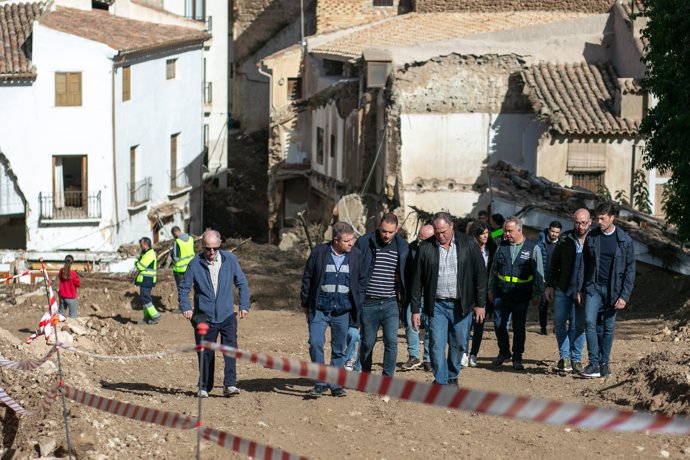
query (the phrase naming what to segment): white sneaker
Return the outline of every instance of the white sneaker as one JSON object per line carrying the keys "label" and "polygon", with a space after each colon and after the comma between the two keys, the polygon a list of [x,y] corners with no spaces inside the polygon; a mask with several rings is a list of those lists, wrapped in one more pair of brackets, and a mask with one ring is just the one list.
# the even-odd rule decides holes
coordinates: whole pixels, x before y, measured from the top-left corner
{"label": "white sneaker", "polygon": [[354,359],[350,359],[346,361],[344,367],[346,370],[351,371],[353,370],[356,363]]}
{"label": "white sneaker", "polygon": [[463,353],[461,360],[461,364],[463,367],[467,367],[469,364],[469,359],[467,354],[465,353]]}
{"label": "white sneaker", "polygon": [[470,355],[469,360],[469,367],[477,367],[477,356],[475,355]]}

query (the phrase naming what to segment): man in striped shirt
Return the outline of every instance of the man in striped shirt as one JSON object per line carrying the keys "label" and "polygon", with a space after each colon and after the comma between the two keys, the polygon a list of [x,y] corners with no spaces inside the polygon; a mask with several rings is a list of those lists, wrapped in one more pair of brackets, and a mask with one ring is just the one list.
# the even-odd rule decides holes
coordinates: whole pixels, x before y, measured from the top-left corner
{"label": "man in striped shirt", "polygon": [[397,355],[397,336],[401,306],[405,300],[405,287],[404,278],[406,261],[408,256],[408,243],[398,233],[398,220],[394,213],[388,213],[383,216],[378,229],[359,238],[355,245],[363,254],[363,270],[366,275],[364,304],[361,313],[361,333],[360,356],[363,371],[370,372],[372,367],[372,354],[379,328],[383,328],[384,357],[383,362],[383,375],[393,376],[395,370]]}

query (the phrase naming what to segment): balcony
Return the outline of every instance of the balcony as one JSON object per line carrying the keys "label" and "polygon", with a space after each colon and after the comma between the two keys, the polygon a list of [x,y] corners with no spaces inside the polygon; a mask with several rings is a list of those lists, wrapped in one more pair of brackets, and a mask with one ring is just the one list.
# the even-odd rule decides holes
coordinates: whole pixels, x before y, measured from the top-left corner
{"label": "balcony", "polygon": [[206,82],[204,85],[204,104],[208,105],[212,103],[212,82]]}
{"label": "balcony", "polygon": [[133,183],[128,183],[129,209],[137,209],[141,207],[150,200],[151,195],[152,183],[151,176],[144,179]]}
{"label": "balcony", "polygon": [[93,221],[98,222],[101,218],[101,192],[87,194],[82,191],[66,191],[61,194],[56,195],[52,194],[39,193],[39,218],[41,222],[48,221]]}
{"label": "balcony", "polygon": [[170,178],[170,190],[168,194],[169,197],[173,197],[181,195],[186,192],[191,188],[188,176],[185,169],[177,169],[169,172]]}

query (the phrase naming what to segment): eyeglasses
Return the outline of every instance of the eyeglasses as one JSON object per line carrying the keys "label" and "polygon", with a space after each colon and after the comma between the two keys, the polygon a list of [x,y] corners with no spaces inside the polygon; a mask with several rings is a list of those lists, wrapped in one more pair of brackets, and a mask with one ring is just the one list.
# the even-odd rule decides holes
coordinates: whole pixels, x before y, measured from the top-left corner
{"label": "eyeglasses", "polygon": [[220,246],[216,246],[218,247],[206,247],[205,246],[204,251],[209,252],[218,252],[220,248]]}
{"label": "eyeglasses", "polygon": [[587,226],[589,223],[589,221],[586,221],[582,222],[576,221],[575,224],[576,226],[583,227]]}

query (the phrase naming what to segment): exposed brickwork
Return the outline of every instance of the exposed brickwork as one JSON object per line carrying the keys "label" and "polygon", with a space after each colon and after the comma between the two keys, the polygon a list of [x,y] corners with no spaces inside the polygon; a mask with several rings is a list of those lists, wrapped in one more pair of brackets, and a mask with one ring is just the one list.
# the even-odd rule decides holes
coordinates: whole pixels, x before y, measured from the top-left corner
{"label": "exposed brickwork", "polygon": [[531,10],[554,11],[574,11],[592,13],[604,13],[608,11],[616,0],[500,0],[415,0],[415,11],[424,13],[435,12],[468,11],[489,12]]}
{"label": "exposed brickwork", "polygon": [[406,12],[410,10],[410,2],[403,0],[394,0],[392,6],[381,6],[373,7],[373,0],[317,0],[317,33],[322,33],[346,28],[379,20]]}
{"label": "exposed brickwork", "polygon": [[[637,134],[640,121],[617,116],[614,112],[614,102],[621,83],[618,82],[617,75],[611,63],[599,64],[589,64],[585,63],[565,64],[542,63],[531,67],[522,74],[526,84],[526,90],[535,111],[560,134],[603,134],[608,135],[617,134]],[[625,81],[621,84],[625,88],[635,89],[634,82]]]}
{"label": "exposed brickwork", "polygon": [[401,112],[408,113],[530,113],[532,109],[527,99],[522,93],[522,83],[518,75],[527,68],[522,59],[515,55],[498,55],[466,56],[454,54],[448,56],[440,57],[425,62],[399,68],[394,74],[393,93],[392,97]]}
{"label": "exposed brickwork", "polygon": [[32,22],[40,13],[40,3],[14,3],[10,4],[0,5],[0,78],[7,78],[20,77],[25,78],[33,76],[34,72],[31,62],[31,43],[29,42],[32,31]]}

